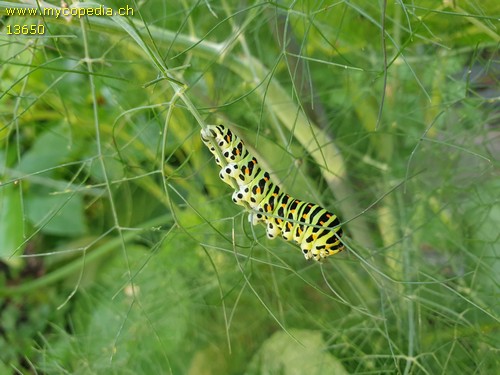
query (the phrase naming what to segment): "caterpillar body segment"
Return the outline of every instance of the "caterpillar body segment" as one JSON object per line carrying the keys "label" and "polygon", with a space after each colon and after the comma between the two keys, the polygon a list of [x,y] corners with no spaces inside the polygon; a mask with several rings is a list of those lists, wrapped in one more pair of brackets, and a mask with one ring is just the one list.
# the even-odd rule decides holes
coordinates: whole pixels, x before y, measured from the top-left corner
{"label": "caterpillar body segment", "polygon": [[[249,153],[245,146],[243,141],[223,125],[210,125],[201,131],[201,139],[215,157],[215,161],[221,168],[219,176],[223,182],[231,186],[235,183],[239,186],[232,196],[233,203],[240,205],[252,208],[249,218],[253,225],[263,222],[266,226],[266,235],[271,239],[281,236],[286,240],[298,243],[306,259],[313,259],[318,261],[343,250],[344,246],[341,241],[342,231],[339,220],[336,215],[318,205],[296,199],[282,191],[272,180],[269,173],[261,169],[256,158]],[[218,147],[225,161],[224,163],[220,160],[214,144]]]}

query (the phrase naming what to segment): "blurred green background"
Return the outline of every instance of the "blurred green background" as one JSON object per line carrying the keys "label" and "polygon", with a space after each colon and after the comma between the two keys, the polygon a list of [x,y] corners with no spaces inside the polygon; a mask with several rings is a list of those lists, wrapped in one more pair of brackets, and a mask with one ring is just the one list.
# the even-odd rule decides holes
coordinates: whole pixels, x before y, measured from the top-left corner
{"label": "blurred green background", "polygon": [[[68,9],[129,6],[135,11],[128,16],[72,17],[41,15],[48,8],[61,10],[61,3],[0,2],[0,373],[155,374],[492,374],[500,372],[500,278],[499,79],[500,5],[498,1],[282,1],[274,2],[184,1],[117,1],[66,3]],[[323,263],[305,262],[298,247],[281,239],[267,240],[264,227],[251,227],[243,210],[231,203],[232,190],[218,179],[218,167],[198,136],[202,125],[223,123],[240,135],[283,188],[294,196],[323,205],[341,216],[347,249]],[[37,9],[37,16],[21,15],[28,8]]]}

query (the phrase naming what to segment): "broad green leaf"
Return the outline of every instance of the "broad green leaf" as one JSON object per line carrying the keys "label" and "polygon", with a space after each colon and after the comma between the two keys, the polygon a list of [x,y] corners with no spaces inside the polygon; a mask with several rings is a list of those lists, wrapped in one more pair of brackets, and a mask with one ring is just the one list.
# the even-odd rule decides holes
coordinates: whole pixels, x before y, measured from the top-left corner
{"label": "broad green leaf", "polygon": [[289,375],[299,375],[304,374],[313,375],[332,374],[339,375],[348,374],[341,362],[327,351],[327,346],[322,337],[320,332],[308,330],[291,329],[286,332],[281,331],[274,334],[267,340],[263,344],[258,352],[253,358],[246,372],[247,375],[270,375],[274,374]]}
{"label": "broad green leaf", "polygon": [[26,199],[26,209],[27,215],[34,225],[40,228],[43,233],[65,236],[76,236],[84,234],[86,230],[82,197],[78,195],[64,195],[36,196]]}
{"label": "broad green leaf", "polygon": [[19,249],[24,240],[23,236],[24,228],[23,215],[21,201],[21,197],[18,190],[18,186],[12,184],[0,187],[0,259],[8,258],[15,254],[20,252]]}
{"label": "broad green leaf", "polygon": [[17,168],[19,171],[27,174],[31,173],[40,172],[47,169],[56,167],[62,163],[70,153],[70,140],[67,138],[66,133],[62,127],[54,127],[44,132],[35,142],[29,151],[24,153]]}

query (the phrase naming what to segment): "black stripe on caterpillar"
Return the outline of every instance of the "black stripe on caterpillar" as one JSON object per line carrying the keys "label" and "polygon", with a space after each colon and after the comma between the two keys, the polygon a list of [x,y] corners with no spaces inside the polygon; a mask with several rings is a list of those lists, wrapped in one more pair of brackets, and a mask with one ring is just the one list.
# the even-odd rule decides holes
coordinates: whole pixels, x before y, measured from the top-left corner
{"label": "black stripe on caterpillar", "polygon": [[[210,125],[201,131],[201,139],[215,157],[216,163],[222,168],[219,175],[223,182],[233,187],[236,183],[238,189],[231,195],[234,203],[245,207],[249,206],[252,211],[249,218],[253,225],[262,222],[266,225],[266,233],[270,240],[280,235],[286,240],[298,243],[306,259],[321,260],[328,256],[338,253],[345,248],[340,239],[343,233],[337,216],[318,205],[298,200],[283,192],[271,179],[269,173],[261,169],[256,158],[249,153],[242,140],[223,125]],[[221,161],[214,145],[216,145],[226,162]]]}

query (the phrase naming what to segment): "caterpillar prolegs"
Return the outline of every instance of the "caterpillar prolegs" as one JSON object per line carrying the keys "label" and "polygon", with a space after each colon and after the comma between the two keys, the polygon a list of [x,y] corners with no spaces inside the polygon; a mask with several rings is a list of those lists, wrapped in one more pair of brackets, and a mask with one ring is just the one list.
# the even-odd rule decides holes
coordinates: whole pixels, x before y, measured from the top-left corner
{"label": "caterpillar prolegs", "polygon": [[[204,143],[215,157],[216,163],[222,168],[219,175],[226,184],[233,186],[233,180],[239,186],[232,196],[233,202],[246,207],[250,207],[252,211],[249,218],[253,225],[263,222],[267,226],[266,231],[268,238],[272,239],[280,235],[287,241],[294,241],[299,244],[306,259],[321,260],[326,257],[342,251],[344,247],[340,239],[343,233],[337,216],[318,205],[298,200],[281,191],[278,185],[272,182],[269,173],[261,169],[256,158],[249,153],[242,140],[222,125],[210,125],[201,131],[201,137]],[[227,163],[222,163],[213,144],[218,146]]]}

